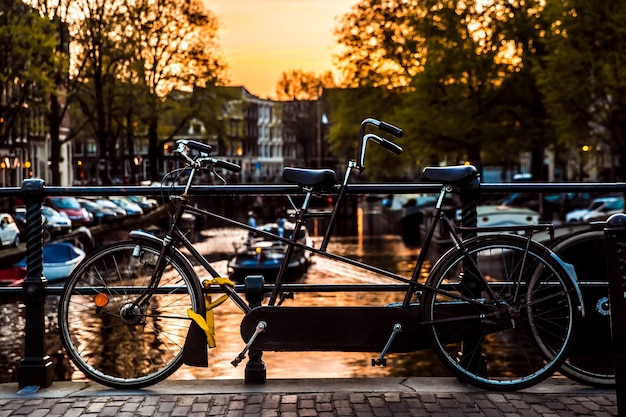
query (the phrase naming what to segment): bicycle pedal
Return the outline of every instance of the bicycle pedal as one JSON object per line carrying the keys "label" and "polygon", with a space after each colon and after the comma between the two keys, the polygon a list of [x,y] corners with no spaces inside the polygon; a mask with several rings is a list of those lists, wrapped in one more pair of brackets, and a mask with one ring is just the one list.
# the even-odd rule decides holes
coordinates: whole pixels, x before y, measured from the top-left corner
{"label": "bicycle pedal", "polygon": [[372,359],[372,366],[386,366],[386,360],[385,356],[397,334],[402,331],[402,327],[400,323],[394,323],[392,331],[385,346],[382,351],[379,357],[375,359]]}
{"label": "bicycle pedal", "polygon": [[254,333],[242,351],[231,363],[232,367],[237,367],[239,363],[241,363],[246,356],[246,354],[259,334],[263,333],[267,327],[267,323],[264,321],[259,321],[257,325]]}
{"label": "bicycle pedal", "polygon": [[383,366],[383,367],[387,366],[387,360],[384,358],[378,358],[376,359],[372,359],[371,362],[372,366]]}

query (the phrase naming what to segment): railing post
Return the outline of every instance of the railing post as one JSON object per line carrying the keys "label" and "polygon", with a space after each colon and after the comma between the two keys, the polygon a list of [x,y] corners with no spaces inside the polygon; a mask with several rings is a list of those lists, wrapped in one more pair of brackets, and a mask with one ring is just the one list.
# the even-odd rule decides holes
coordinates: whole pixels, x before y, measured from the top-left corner
{"label": "railing post", "polygon": [[52,361],[45,351],[45,310],[47,279],[43,276],[42,223],[41,207],[44,197],[44,182],[40,179],[29,179],[22,182],[22,198],[27,208],[26,220],[27,274],[23,283],[23,299],[25,306],[25,341],[24,356],[20,363],[18,371],[18,384],[20,388],[28,386],[48,387],[52,384],[53,376],[53,370]]}
{"label": "railing post", "polygon": [[626,214],[620,213],[611,216],[606,222],[604,231],[606,242],[609,277],[609,294],[613,343],[615,355],[615,371],[616,393],[618,415],[626,415]]}

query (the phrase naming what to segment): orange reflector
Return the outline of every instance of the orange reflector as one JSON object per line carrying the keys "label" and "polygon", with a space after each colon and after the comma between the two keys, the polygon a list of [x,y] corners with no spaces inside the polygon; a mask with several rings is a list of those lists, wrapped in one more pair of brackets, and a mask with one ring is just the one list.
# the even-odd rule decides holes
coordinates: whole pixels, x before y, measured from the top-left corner
{"label": "orange reflector", "polygon": [[109,299],[108,295],[101,293],[96,295],[94,301],[97,307],[103,307],[107,305],[109,301]]}

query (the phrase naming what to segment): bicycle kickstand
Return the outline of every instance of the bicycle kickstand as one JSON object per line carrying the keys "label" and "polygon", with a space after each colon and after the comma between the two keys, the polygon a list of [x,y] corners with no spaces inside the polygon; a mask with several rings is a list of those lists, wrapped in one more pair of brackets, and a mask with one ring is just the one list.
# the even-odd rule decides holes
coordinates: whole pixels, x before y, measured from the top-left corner
{"label": "bicycle kickstand", "polygon": [[391,334],[389,338],[380,355],[377,359],[372,359],[372,366],[386,366],[386,361],[385,356],[397,334],[402,330],[401,324],[395,323]]}
{"label": "bicycle kickstand", "polygon": [[246,353],[250,348],[254,342],[257,337],[263,332],[264,332],[267,327],[267,323],[264,321],[259,321],[253,334],[250,339],[247,343],[242,351],[231,363],[235,367],[245,359]]}

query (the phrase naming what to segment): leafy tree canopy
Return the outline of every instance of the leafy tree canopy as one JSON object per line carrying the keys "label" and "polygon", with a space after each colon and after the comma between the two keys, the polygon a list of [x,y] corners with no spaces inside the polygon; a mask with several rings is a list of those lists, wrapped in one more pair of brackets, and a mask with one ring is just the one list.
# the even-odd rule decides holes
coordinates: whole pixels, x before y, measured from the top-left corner
{"label": "leafy tree canopy", "polygon": [[0,92],[5,92],[6,96],[0,101],[0,142],[4,141],[16,122],[21,112],[27,111],[29,105],[45,98],[46,94],[54,89],[53,76],[56,43],[55,28],[49,20],[41,17],[37,11],[29,7],[19,0],[4,0],[0,5]]}
{"label": "leafy tree canopy", "polygon": [[335,87],[334,79],[332,72],[328,71],[318,75],[313,72],[306,72],[300,69],[283,72],[277,84],[276,95],[279,100],[315,100],[319,97],[323,88],[331,88]]}

